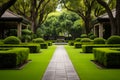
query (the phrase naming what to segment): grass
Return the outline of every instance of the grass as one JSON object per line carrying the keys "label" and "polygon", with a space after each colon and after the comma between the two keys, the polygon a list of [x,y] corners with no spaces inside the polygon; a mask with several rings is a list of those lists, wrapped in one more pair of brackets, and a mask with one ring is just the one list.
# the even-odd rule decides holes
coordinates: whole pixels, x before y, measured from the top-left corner
{"label": "grass", "polygon": [[51,46],[47,49],[41,49],[42,52],[37,54],[31,54],[29,55],[29,59],[30,59],[33,61],[31,62],[26,65],[25,66],[23,69],[19,70],[0,70],[0,80],[42,80],[42,78],[46,69],[51,58],[53,54],[56,47],[55,46]]}
{"label": "grass", "polygon": [[89,54],[79,53],[83,50],[79,49],[75,49],[74,47],[69,46],[65,46],[65,47],[72,62],[80,78],[80,80],[120,80],[120,69],[102,69],[98,68],[95,64],[90,61],[94,59],[94,58],[93,54]]}

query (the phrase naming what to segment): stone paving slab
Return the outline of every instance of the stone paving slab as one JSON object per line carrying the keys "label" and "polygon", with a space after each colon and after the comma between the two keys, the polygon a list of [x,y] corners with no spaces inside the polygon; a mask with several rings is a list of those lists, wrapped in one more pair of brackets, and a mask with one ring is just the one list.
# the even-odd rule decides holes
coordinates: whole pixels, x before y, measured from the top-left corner
{"label": "stone paving slab", "polygon": [[58,46],[57,47],[52,58],[52,60],[51,60],[45,73],[42,80],[80,80],[71,62],[69,58],[65,49],[64,50],[64,46],[60,45]]}

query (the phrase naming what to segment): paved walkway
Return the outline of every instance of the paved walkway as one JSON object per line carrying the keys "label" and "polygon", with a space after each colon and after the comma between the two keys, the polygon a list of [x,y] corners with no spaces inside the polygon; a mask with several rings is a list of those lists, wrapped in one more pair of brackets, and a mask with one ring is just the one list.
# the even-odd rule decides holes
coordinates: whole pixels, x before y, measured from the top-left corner
{"label": "paved walkway", "polygon": [[42,80],[80,80],[75,70],[74,69],[74,68],[66,52],[64,48],[65,47],[60,45],[58,46],[57,46],[56,50],[50,63],[49,64],[47,69]]}

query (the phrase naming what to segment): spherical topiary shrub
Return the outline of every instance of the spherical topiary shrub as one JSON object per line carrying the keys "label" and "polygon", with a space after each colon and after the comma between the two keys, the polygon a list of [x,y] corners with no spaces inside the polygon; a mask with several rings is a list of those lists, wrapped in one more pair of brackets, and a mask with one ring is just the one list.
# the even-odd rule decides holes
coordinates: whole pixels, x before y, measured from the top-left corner
{"label": "spherical topiary shrub", "polygon": [[76,37],[75,42],[80,42],[81,40],[81,38],[77,38]]}
{"label": "spherical topiary shrub", "polygon": [[19,38],[14,36],[10,36],[4,39],[4,44],[20,44],[21,42]]}
{"label": "spherical topiary shrub", "polygon": [[32,40],[34,41],[32,42],[37,43],[44,43],[44,39],[42,38],[37,38]]}
{"label": "spherical topiary shrub", "polygon": [[83,38],[82,40],[81,38],[81,42],[91,42],[91,39],[87,38]]}
{"label": "spherical topiary shrub", "polygon": [[95,38],[93,42],[95,44],[105,44],[105,39],[101,38]]}
{"label": "spherical topiary shrub", "polygon": [[87,34],[81,34],[81,38],[87,38],[88,37]]}
{"label": "spherical topiary shrub", "polygon": [[107,39],[107,44],[120,44],[120,36],[112,36]]}

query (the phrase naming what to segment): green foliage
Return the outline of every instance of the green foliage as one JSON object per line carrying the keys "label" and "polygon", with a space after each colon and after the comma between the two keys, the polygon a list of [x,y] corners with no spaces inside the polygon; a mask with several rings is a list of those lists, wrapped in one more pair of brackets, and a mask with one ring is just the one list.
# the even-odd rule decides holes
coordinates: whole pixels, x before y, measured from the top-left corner
{"label": "green foliage", "polygon": [[23,29],[22,31],[22,35],[21,39],[23,42],[27,42],[31,40],[32,36],[30,35],[32,35],[32,31],[28,29]]}
{"label": "green foliage", "polygon": [[82,37],[81,42],[91,42],[91,39],[87,38],[83,38]]}
{"label": "green foliage", "polygon": [[77,38],[76,37],[75,42],[81,42],[81,38]]}
{"label": "green foliage", "polygon": [[21,42],[19,38],[14,36],[10,36],[4,39],[4,44],[20,44]]}
{"label": "green foliage", "polygon": [[32,40],[34,41],[32,42],[37,43],[44,43],[45,42],[43,38],[37,38]]}
{"label": "green foliage", "polygon": [[107,39],[107,44],[120,44],[120,36],[112,36]]}
{"label": "green foliage", "polygon": [[41,50],[42,49],[47,49],[48,48],[48,44],[46,43],[40,43]]}
{"label": "green foliage", "polygon": [[47,41],[48,45],[48,46],[52,46],[52,42],[51,41]]}
{"label": "green foliage", "polygon": [[120,68],[120,48],[95,48],[97,49],[93,49],[95,61],[96,61],[104,66],[108,68]]}
{"label": "green foliage", "polygon": [[[29,49],[27,48],[11,48],[13,49],[4,50],[0,50],[0,58],[1,56],[0,61],[0,68],[14,68],[18,66],[23,65],[28,59]],[[2,49],[2,48],[1,47],[1,49]]]}
{"label": "green foliage", "polygon": [[[22,65],[23,69],[17,70],[12,70],[14,69],[8,70],[0,70],[0,79],[3,80],[42,80],[42,78],[51,59],[56,48],[56,46],[52,46],[47,49],[42,49],[42,50],[39,54],[35,55],[37,54],[29,54],[29,59],[30,59],[33,61],[29,63],[24,66],[23,67]],[[37,65],[40,64],[42,65]],[[6,76],[7,74],[7,78]],[[12,76],[14,77],[11,77]]]}
{"label": "green foliage", "polygon": [[79,42],[75,42],[74,45],[75,48],[81,48],[81,45],[83,45]]}
{"label": "green foliage", "polygon": [[9,44],[3,44],[5,45],[0,45],[0,48],[7,48],[20,47],[24,47],[29,48],[31,54],[32,53],[36,53],[40,52],[40,45],[38,44],[23,44],[17,45],[13,44],[15,45],[11,44],[13,45]]}
{"label": "green foliage", "polygon": [[120,80],[120,76],[119,73],[120,75],[120,70],[118,69],[109,69],[98,67],[99,66],[95,64],[90,61],[95,59],[94,58],[93,54],[87,54],[79,53],[83,50],[79,49],[76,49],[70,46],[66,45],[65,47],[70,59],[71,60],[73,65],[75,69],[78,74],[78,77],[79,75],[80,79],[87,80],[115,80],[113,79],[118,80]]}
{"label": "green foliage", "polygon": [[82,45],[82,49],[84,53],[92,53],[93,52],[93,48],[102,48],[109,47],[113,48],[118,47],[119,49],[120,45],[119,44],[117,45],[118,44],[110,45],[100,44],[92,45],[94,44],[90,45]]}
{"label": "green foliage", "polygon": [[87,34],[81,34],[81,38],[87,38],[88,37]]}
{"label": "green foliage", "polygon": [[95,44],[105,44],[105,39],[101,38],[95,38],[93,42]]}
{"label": "green foliage", "polygon": [[41,26],[41,27],[37,29],[40,31],[37,31],[37,35],[47,36],[51,36],[55,38],[56,40],[56,36],[60,36],[58,35],[63,36],[67,36],[72,35],[70,36],[77,38],[75,37],[80,37],[81,32],[82,34],[82,30],[83,26],[82,28],[80,22],[81,21],[80,17],[76,14],[72,12],[66,10],[62,10],[64,11],[61,11],[61,13],[56,12],[50,13],[52,14],[49,14],[46,20]]}
{"label": "green foliage", "polygon": [[31,35],[32,33],[32,31],[28,29],[23,29],[22,32],[23,35]]}
{"label": "green foliage", "polygon": [[93,32],[90,32],[88,35],[89,38],[93,40],[98,37],[96,35],[95,36]]}
{"label": "green foliage", "polygon": [[68,42],[69,46],[74,46],[74,41],[70,41]]}

